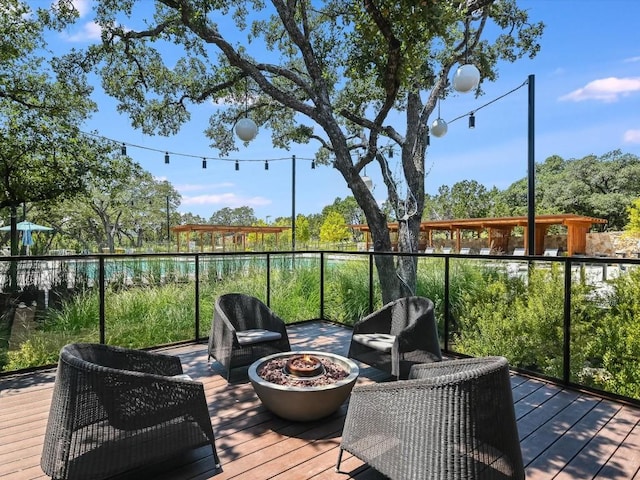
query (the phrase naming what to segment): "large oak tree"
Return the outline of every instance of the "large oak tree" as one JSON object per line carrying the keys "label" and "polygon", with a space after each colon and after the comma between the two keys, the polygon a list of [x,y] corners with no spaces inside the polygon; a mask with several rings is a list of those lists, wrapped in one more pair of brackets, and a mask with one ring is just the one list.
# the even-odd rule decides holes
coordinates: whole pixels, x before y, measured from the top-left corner
{"label": "large oak tree", "polygon": [[[542,24],[529,24],[527,12],[518,8],[514,0],[324,0],[158,0],[153,3],[128,0],[98,1],[95,20],[102,28],[102,44],[71,56],[86,68],[94,65],[101,74],[105,90],[120,101],[119,108],[130,115],[133,125],[148,134],[173,135],[188,118],[190,107],[210,101],[227,103],[230,107],[212,115],[206,134],[223,156],[235,148],[231,125],[245,115],[245,94],[249,96],[249,115],[264,129],[271,131],[274,146],[287,148],[293,143],[318,142],[317,158],[339,170],[371,227],[375,252],[390,251],[391,241],[387,221],[400,221],[399,251],[416,252],[424,198],[425,160],[429,119],[439,99],[449,94],[453,68],[468,59],[481,70],[483,82],[496,80],[498,61],[536,55]],[[416,258],[377,255],[375,259],[384,302],[415,292]],[[382,170],[394,219],[384,214],[360,176],[367,165]],[[393,179],[384,153],[391,146],[401,153],[402,179]],[[490,31],[492,40],[482,38]],[[179,54],[178,60],[165,53]]]}

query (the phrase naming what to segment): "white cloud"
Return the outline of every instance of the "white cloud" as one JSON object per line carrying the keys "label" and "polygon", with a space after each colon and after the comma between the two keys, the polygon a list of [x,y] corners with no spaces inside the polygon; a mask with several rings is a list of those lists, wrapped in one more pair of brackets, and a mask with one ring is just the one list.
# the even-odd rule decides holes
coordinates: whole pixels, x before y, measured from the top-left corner
{"label": "white cloud", "polygon": [[631,129],[633,130],[627,130],[624,134],[623,139],[625,143],[635,143],[640,144],[640,129],[634,129],[636,130]]}
{"label": "white cloud", "polygon": [[88,22],[83,25],[80,31],[72,35],[65,35],[64,37],[66,41],[77,43],[89,41],[94,40],[99,40],[101,37],[101,27],[94,22]]}
{"label": "white cloud", "polygon": [[629,95],[634,92],[640,92],[640,77],[619,78],[615,77],[600,79],[590,82],[585,86],[567,94],[559,98],[560,101],[572,101],[577,102],[587,100],[595,100],[607,102],[615,102],[621,97]]}
{"label": "white cloud", "polygon": [[640,56],[634,56],[636,57],[631,57],[623,60],[624,63],[631,63],[640,62]]}
{"label": "white cloud", "polygon": [[78,11],[79,15],[81,18],[83,17],[89,12],[90,8],[91,1],[89,0],[72,0],[72,4],[73,4],[75,9]]}
{"label": "white cloud", "polygon": [[183,184],[175,186],[176,190],[180,192],[194,192],[206,190],[209,191],[215,188],[231,188],[236,185],[231,182],[222,182],[224,183],[210,184]]}
{"label": "white cloud", "polygon": [[209,205],[213,206],[217,209],[225,207],[229,207],[234,208],[243,206],[256,207],[270,205],[272,201],[264,197],[258,196],[246,197],[232,193],[224,193],[220,194],[212,194],[193,196],[191,197],[187,196],[182,198],[181,206],[204,205]]}

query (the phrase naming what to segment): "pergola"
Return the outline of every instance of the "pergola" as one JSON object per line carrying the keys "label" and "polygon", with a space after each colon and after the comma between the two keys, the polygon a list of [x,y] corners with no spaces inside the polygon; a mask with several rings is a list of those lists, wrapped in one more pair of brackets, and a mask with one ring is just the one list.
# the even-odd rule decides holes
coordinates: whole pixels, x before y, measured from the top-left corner
{"label": "pergola", "polygon": [[[528,216],[513,217],[481,218],[425,221],[420,224],[421,240],[420,250],[422,250],[427,246],[433,246],[433,240],[432,236],[434,231],[449,231],[452,239],[455,239],[456,250],[460,251],[462,239],[461,231],[468,230],[477,232],[488,231],[488,245],[506,252],[509,248],[509,240],[515,227],[524,227],[524,242],[525,250],[528,251]],[[572,214],[555,214],[553,215],[540,215],[535,217],[535,254],[542,255],[545,249],[545,236],[550,226],[557,225],[565,226],[567,230],[567,255],[586,254],[586,235],[594,224],[604,224],[608,222],[603,219]],[[355,229],[366,233],[366,246],[368,251],[370,244],[370,231],[368,225],[351,225]],[[388,227],[391,232],[398,232],[398,223],[389,223]]]}
{"label": "pergola", "polygon": [[232,226],[199,224],[188,224],[171,227],[170,230],[176,234],[177,246],[177,251],[181,252],[181,237],[183,233],[187,233],[187,241],[188,243],[189,234],[197,232],[200,240],[200,252],[204,251],[205,239],[205,234],[210,235],[210,244],[213,251],[216,245],[216,238],[221,238],[222,251],[226,251],[226,244],[230,237],[233,245],[242,245],[242,250],[246,250],[246,239],[248,234],[255,234],[260,236],[260,242],[264,244],[264,234],[275,234],[277,244],[279,234],[284,231],[292,228],[288,226]]}

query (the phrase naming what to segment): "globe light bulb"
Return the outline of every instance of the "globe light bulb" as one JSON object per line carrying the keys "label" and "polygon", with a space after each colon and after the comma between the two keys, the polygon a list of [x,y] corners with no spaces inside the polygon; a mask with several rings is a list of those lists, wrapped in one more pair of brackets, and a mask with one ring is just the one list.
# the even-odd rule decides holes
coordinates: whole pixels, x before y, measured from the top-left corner
{"label": "globe light bulb", "polygon": [[453,82],[453,88],[460,93],[465,93],[470,91],[476,89],[479,84],[480,78],[480,73],[477,67],[472,64],[466,64],[458,67],[458,68],[454,75]]}
{"label": "globe light bulb", "polygon": [[235,127],[235,131],[238,137],[242,140],[247,142],[252,140],[256,137],[258,129],[256,123],[251,119],[246,117],[241,119],[236,123]]}
{"label": "globe light bulb", "polygon": [[441,137],[446,134],[448,130],[448,126],[445,120],[441,118],[437,118],[432,124],[430,129],[430,133],[437,137]]}

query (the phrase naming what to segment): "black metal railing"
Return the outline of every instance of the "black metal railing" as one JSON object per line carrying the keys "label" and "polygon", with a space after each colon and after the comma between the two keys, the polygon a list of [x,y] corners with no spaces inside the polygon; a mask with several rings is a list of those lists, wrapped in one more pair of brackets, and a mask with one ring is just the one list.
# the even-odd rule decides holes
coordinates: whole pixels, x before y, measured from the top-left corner
{"label": "black metal railing", "polygon": [[[591,389],[572,378],[572,289],[575,268],[601,269],[601,284],[607,285],[607,271],[621,274],[640,265],[640,259],[601,257],[561,257],[441,254],[411,254],[392,252],[298,251],[294,252],[190,253],[111,255],[107,254],[0,258],[5,298],[3,313],[4,322],[9,323],[10,311],[15,309],[33,282],[39,287],[53,291],[57,281],[64,285],[78,281],[67,276],[71,265],[82,274],[83,281],[92,289],[98,289],[98,342],[106,343],[109,323],[107,316],[108,290],[117,280],[126,283],[135,281],[135,268],[124,271],[126,262],[139,262],[138,269],[144,269],[144,262],[173,260],[181,270],[179,274],[160,271],[159,277],[165,278],[180,276],[193,288],[193,335],[180,341],[198,342],[207,338],[206,321],[202,322],[203,286],[214,282],[210,275],[225,275],[224,269],[230,267],[224,262],[235,262],[233,268],[246,268],[245,260],[264,263],[263,301],[272,307],[274,272],[283,268],[295,269],[302,261],[309,261],[318,271],[318,292],[317,318],[345,323],[343,319],[331,318],[327,290],[336,276],[332,273],[327,279],[327,268],[337,269],[342,261],[358,259],[367,271],[367,304],[365,313],[370,313],[381,305],[376,293],[377,284],[374,259],[376,255],[417,257],[418,262],[441,262],[442,273],[441,300],[438,312],[444,351],[450,354],[460,354],[453,339],[459,330],[454,313],[452,286],[458,268],[466,261],[481,267],[505,271],[505,266],[516,263],[525,282],[530,269],[541,265],[548,266],[556,264],[561,267],[563,276],[562,349],[562,374],[552,379],[564,385]],[[4,330],[0,330],[6,349],[12,333],[11,325],[5,325]],[[638,404],[639,399],[610,392],[603,392],[623,400]],[[549,376],[523,365],[518,369],[545,378]],[[4,374],[25,370],[19,368],[2,372]],[[213,299],[206,298],[208,309]],[[27,271],[40,268],[41,272]],[[301,318],[288,318],[295,322]],[[339,309],[333,305],[333,312]],[[465,292],[455,292],[459,296]]]}

